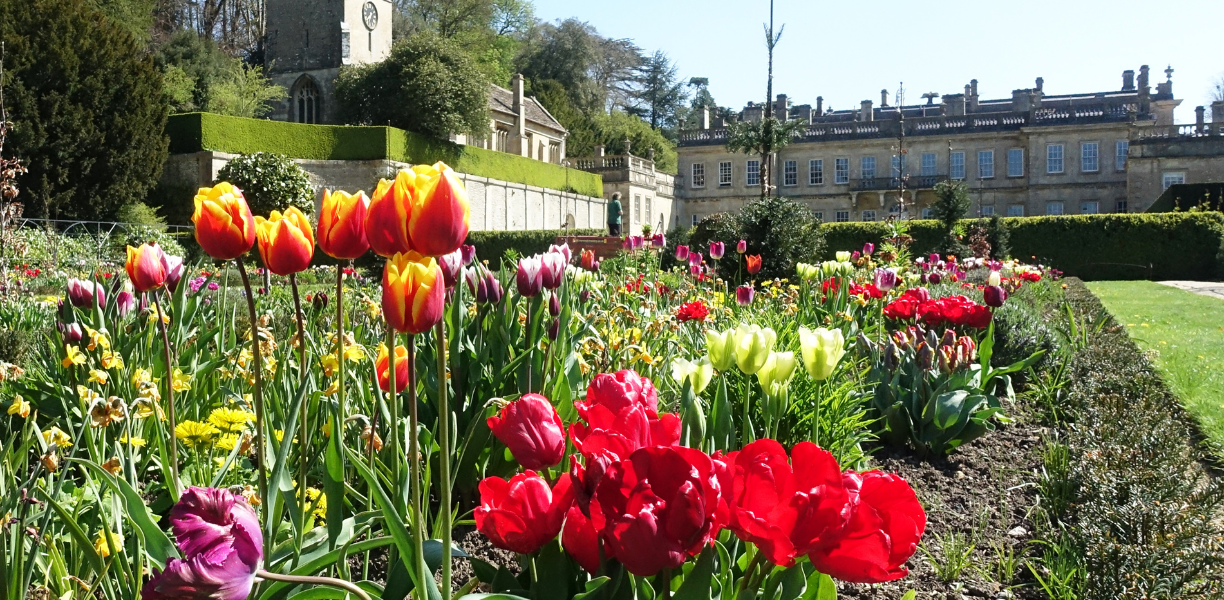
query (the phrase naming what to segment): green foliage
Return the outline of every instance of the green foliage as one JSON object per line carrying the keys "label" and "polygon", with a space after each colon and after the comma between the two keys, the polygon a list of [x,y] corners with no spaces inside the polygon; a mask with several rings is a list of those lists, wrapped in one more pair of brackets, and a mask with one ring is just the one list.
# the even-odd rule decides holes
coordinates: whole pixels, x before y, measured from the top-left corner
{"label": "green foliage", "polygon": [[649,122],[651,128],[673,131],[679,124],[677,120],[687,99],[687,91],[684,83],[680,81],[677,74],[678,68],[661,49],[645,59],[642,66],[638,89],[635,95],[635,104],[630,112]]}
{"label": "green foliage", "polygon": [[41,335],[51,327],[54,321],[51,308],[26,300],[19,299],[0,303],[0,362],[7,362],[24,368],[28,366],[26,358],[36,353]]}
{"label": "green foliage", "polygon": [[123,204],[141,199],[156,182],[166,155],[166,139],[163,133],[167,112],[160,78],[152,59],[126,29],[100,16],[82,0],[33,0],[0,3],[0,37],[6,44],[5,95],[9,117],[15,123],[5,151],[22,159],[30,171],[17,181],[24,194],[27,216],[93,220],[106,220]]}
{"label": "green foliage", "polygon": [[208,104],[210,89],[214,82],[222,80],[239,60],[229,56],[219,49],[213,41],[199,35],[195,31],[184,29],[173,33],[165,43],[159,45],[154,55],[155,62],[163,74],[164,87],[173,112],[187,112],[200,110]]}
{"label": "green foliage", "polygon": [[[784,122],[772,116],[758,120],[736,121],[727,123],[727,138],[726,147],[730,152],[764,156],[783,150],[790,142],[793,134],[806,125],[800,120],[788,121]],[[761,198],[769,195],[768,186],[773,185],[768,160],[761,160]]]}
{"label": "green foliage", "polygon": [[224,115],[253,118],[266,116],[273,109],[270,103],[282,100],[287,96],[287,92],[283,87],[273,84],[265,78],[261,65],[250,66],[235,60],[219,79],[214,81],[209,90],[208,103],[208,111]]}
{"label": "green foliage", "polygon": [[252,154],[238,156],[225,165],[217,174],[217,181],[228,181],[242,190],[253,214],[267,217],[273,210],[283,210],[292,205],[307,214],[313,212],[315,195],[310,183],[309,174],[287,156],[260,152]]}
{"label": "green foliage", "polygon": [[[206,150],[243,154],[266,152],[285,155],[297,159],[340,160],[373,160],[386,159],[417,164],[431,164],[440,160],[462,173],[556,190],[567,190],[593,197],[603,197],[602,180],[598,175],[506,153],[455,144],[388,127],[371,127],[312,125],[233,117],[202,113],[192,113],[169,117],[167,127],[172,153],[187,153]],[[170,194],[163,194],[164,198],[176,198]]]}
{"label": "green foliage", "polygon": [[[677,168],[677,155],[674,145],[660,132],[651,128],[649,124],[636,117],[618,110],[608,114],[599,114],[590,121],[594,129],[594,136],[597,143],[605,145],[609,154],[624,154],[626,138],[632,143],[630,150],[634,156],[647,156],[650,148],[655,151],[656,168],[664,172],[675,173]],[[589,155],[593,154],[593,147],[591,152],[582,154]]]}
{"label": "green foliage", "polygon": [[986,234],[986,241],[990,244],[991,250],[991,257],[997,260],[1005,260],[1010,257],[1011,248],[1010,245],[1010,231],[1006,222],[997,214],[987,218],[984,227]]}
{"label": "green foliage", "polygon": [[[490,269],[496,271],[503,267],[503,258],[508,250],[512,250],[519,256],[528,256],[547,251],[550,245],[554,244],[557,237],[565,235],[565,230],[534,230],[532,231],[476,231],[470,232],[465,243],[476,247],[478,259],[487,262]],[[570,231],[570,235],[581,236],[601,235],[603,230],[590,229],[586,230],[578,229]]]}
{"label": "green foliage", "polygon": [[958,226],[968,213],[971,203],[968,187],[963,181],[947,180],[938,182],[934,189],[937,198],[931,207],[932,217],[941,224],[940,238],[935,250],[940,253],[964,257],[972,255],[968,248],[960,238],[961,230]]}
{"label": "green foliage", "polygon": [[737,217],[740,236],[726,240],[729,254],[738,257],[734,252],[734,245],[740,238],[747,241],[747,254],[758,254],[763,257],[762,270],[754,277],[761,280],[789,277],[794,273],[796,265],[801,262],[813,263],[825,245],[818,221],[806,206],[786,198],[773,196],[747,204]]}
{"label": "green foliage", "polygon": [[344,68],[336,82],[336,94],[343,120],[355,124],[387,124],[438,139],[446,139],[452,134],[487,135],[489,126],[488,98],[489,83],[472,58],[455,42],[424,30],[396,44],[387,58],[379,63]]}
{"label": "green foliage", "polygon": [[138,43],[142,45],[148,42],[156,4],[155,0],[89,0],[90,5],[105,15],[115,24],[126,29]]}

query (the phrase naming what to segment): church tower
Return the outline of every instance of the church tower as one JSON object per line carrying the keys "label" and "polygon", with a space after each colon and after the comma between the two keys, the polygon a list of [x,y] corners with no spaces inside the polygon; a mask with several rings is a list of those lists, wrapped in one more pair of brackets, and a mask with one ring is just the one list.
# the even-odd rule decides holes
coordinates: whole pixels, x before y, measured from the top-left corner
{"label": "church tower", "polygon": [[265,71],[272,82],[285,88],[290,95],[271,112],[270,119],[304,123],[335,123],[337,110],[333,85],[341,67],[378,62],[388,57],[392,44],[392,2],[388,0],[266,0],[267,37]]}

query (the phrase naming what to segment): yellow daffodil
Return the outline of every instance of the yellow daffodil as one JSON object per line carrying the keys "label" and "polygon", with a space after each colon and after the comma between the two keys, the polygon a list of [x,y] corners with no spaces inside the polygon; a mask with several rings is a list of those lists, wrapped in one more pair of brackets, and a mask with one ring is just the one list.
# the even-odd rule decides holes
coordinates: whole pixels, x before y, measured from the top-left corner
{"label": "yellow daffodil", "polygon": [[23,418],[27,418],[30,413],[30,405],[28,401],[25,401],[23,397],[19,395],[15,395],[7,410],[7,415],[17,415]]}
{"label": "yellow daffodil", "polygon": [[86,326],[85,329],[90,341],[87,347],[88,351],[96,351],[99,347],[105,350],[110,350],[110,343],[106,331],[98,331]]}
{"label": "yellow daffodil", "polygon": [[191,389],[191,374],[184,374],[181,369],[175,368],[172,381],[172,389],[176,392],[182,393]]}
{"label": "yellow daffodil", "polygon": [[88,382],[100,385],[106,385],[109,380],[109,374],[103,370],[93,369],[89,371],[89,375]]}
{"label": "yellow daffodil", "polygon": [[103,469],[115,476],[118,476],[122,471],[122,465],[120,459],[117,457],[113,457],[101,465]]}
{"label": "yellow daffodil", "polygon": [[334,376],[335,373],[339,366],[339,362],[335,354],[333,353],[324,356],[320,361],[324,371],[325,376],[330,377]]}
{"label": "yellow daffodil", "polygon": [[57,427],[52,426],[50,430],[44,431],[42,435],[45,443],[51,445],[62,447],[66,447],[71,446],[72,442],[68,435]]}
{"label": "yellow daffodil", "polygon": [[184,441],[185,445],[193,449],[199,449],[205,447],[211,443],[213,439],[220,431],[214,426],[208,423],[187,420],[178,424],[175,429],[175,436]]}
{"label": "yellow daffodil", "polygon": [[335,395],[339,390],[339,380],[337,379],[332,381],[330,385],[323,391],[323,395],[329,397]]}
{"label": "yellow daffodil", "polygon": [[118,354],[113,352],[107,351],[102,354],[100,360],[103,368],[108,369],[116,368],[121,370],[124,366],[124,362],[122,357]]}
{"label": "yellow daffodil", "polygon": [[66,369],[73,367],[75,365],[84,365],[86,362],[86,357],[75,345],[66,345],[65,348],[66,355],[60,364]]}
{"label": "yellow daffodil", "polygon": [[122,552],[123,538],[120,534],[101,530],[97,535],[94,546],[96,552],[103,558],[111,556],[113,546],[114,552]]}
{"label": "yellow daffodil", "polygon": [[254,422],[255,416],[253,413],[243,410],[235,408],[224,407],[215,409],[211,412],[208,418],[208,422],[225,432],[238,432],[244,430],[248,422]]}
{"label": "yellow daffodil", "polygon": [[77,392],[80,399],[87,404],[101,399],[101,395],[91,389],[84,386],[78,385],[77,388]]}
{"label": "yellow daffodil", "polygon": [[134,447],[143,447],[147,444],[146,440],[140,437],[133,437],[123,436],[119,438],[119,442],[123,444],[128,444]]}
{"label": "yellow daffodil", "polygon": [[[153,324],[157,322],[158,307],[158,303],[152,303],[150,307],[150,311],[148,319],[148,324]],[[168,325],[171,319],[170,319],[169,315],[162,312],[162,322]]]}
{"label": "yellow daffodil", "polygon": [[133,385],[138,387],[143,383],[151,382],[152,380],[150,371],[136,366],[131,379]]}

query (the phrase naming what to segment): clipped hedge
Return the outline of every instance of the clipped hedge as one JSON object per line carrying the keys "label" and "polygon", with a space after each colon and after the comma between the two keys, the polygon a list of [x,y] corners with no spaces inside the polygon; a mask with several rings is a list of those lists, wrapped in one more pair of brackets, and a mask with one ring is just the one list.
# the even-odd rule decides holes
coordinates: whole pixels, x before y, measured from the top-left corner
{"label": "clipped hedge", "polygon": [[[487,262],[490,269],[497,270],[501,268],[502,258],[507,250],[513,249],[521,256],[545,252],[558,236],[566,235],[565,230],[532,230],[528,231],[488,231],[470,232],[465,243],[476,246],[478,259]],[[577,229],[568,231],[570,236],[587,236],[602,235],[606,232],[601,229]]]}
{"label": "clipped hedge", "polygon": [[551,189],[562,190],[594,197],[603,197],[602,179],[599,175],[506,153],[465,146],[433,139],[400,129],[378,126],[313,125],[218,115],[209,113],[188,113],[169,117],[166,128],[172,153],[187,153],[208,150],[239,154],[262,152],[281,154],[297,159],[332,160],[392,160],[417,164],[443,161],[461,173]]}
{"label": "clipped hedge", "polygon": [[[1005,218],[1004,223],[1009,227],[1012,256],[1026,260],[1036,260],[1085,280],[1181,279],[1208,280],[1220,278],[1222,251],[1224,247],[1224,214],[1217,212],[1121,214]],[[879,243],[889,230],[883,222],[849,222],[823,224],[829,255],[838,250],[858,249],[866,242]],[[929,220],[911,221],[909,233],[915,240],[911,248],[916,254],[927,254],[938,240],[938,222]],[[965,220],[965,225],[971,225],[982,220]]]}

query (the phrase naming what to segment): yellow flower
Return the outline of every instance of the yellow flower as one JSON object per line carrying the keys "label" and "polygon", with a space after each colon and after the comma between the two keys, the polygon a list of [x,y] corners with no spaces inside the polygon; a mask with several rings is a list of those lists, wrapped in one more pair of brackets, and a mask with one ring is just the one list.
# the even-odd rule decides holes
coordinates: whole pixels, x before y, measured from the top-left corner
{"label": "yellow flower", "polygon": [[95,383],[101,385],[107,384],[109,379],[109,374],[103,370],[93,369],[88,373],[90,373],[88,381],[91,383]]}
{"label": "yellow flower", "polygon": [[325,376],[332,377],[339,366],[339,362],[334,353],[324,356],[321,361]]}
{"label": "yellow flower", "polygon": [[175,429],[175,436],[183,441],[189,448],[198,449],[208,445],[219,432],[219,430],[211,424],[188,420],[178,424]]}
{"label": "yellow flower", "polygon": [[131,380],[133,385],[138,387],[143,383],[147,383],[152,381],[151,372],[143,368],[137,367],[134,371]]}
{"label": "yellow flower", "polygon": [[325,518],[327,505],[325,496],[317,489],[313,487],[306,488],[305,495],[308,505],[313,507],[312,513],[317,519],[321,520]]}
{"label": "yellow flower", "polygon": [[[157,312],[158,303],[152,303],[150,307],[150,313],[148,319],[148,323],[152,324],[156,323],[157,319]],[[170,319],[169,315],[163,312],[162,317],[163,323],[168,325],[170,323]]]}
{"label": "yellow flower", "polygon": [[97,535],[94,546],[97,553],[103,558],[107,558],[112,554],[111,550],[113,542],[114,552],[122,552],[123,538],[121,534],[100,530]]}
{"label": "yellow flower", "polygon": [[115,368],[122,369],[124,366],[124,362],[122,357],[118,354],[113,352],[108,351],[101,354],[101,363],[104,369],[110,369]]}
{"label": "yellow flower", "polygon": [[191,374],[183,374],[181,369],[175,368],[172,381],[172,389],[176,392],[184,392],[191,389],[190,381],[191,379]]}
{"label": "yellow flower", "polygon": [[133,403],[133,411],[132,416],[136,419],[146,419],[156,414],[164,420],[165,418],[162,410],[156,399],[147,397],[142,395],[137,401]]}
{"label": "yellow flower", "polygon": [[238,432],[244,430],[247,423],[254,421],[255,415],[247,411],[234,408],[224,407],[215,409],[211,412],[208,418],[208,422],[214,425],[224,432]]}
{"label": "yellow flower", "polygon": [[110,350],[110,344],[109,339],[105,331],[98,331],[86,326],[85,329],[88,335],[90,341],[87,347],[88,351],[96,351],[99,346],[104,350]]}
{"label": "yellow flower", "polygon": [[30,404],[20,395],[15,395],[10,405],[7,410],[7,414],[12,415],[18,415],[22,418],[27,418],[30,412]]}
{"label": "yellow flower", "polygon": [[101,465],[102,468],[113,475],[118,476],[122,471],[122,463],[118,457],[113,457]]}
{"label": "yellow flower", "polygon": [[328,388],[323,391],[323,395],[329,397],[335,395],[339,390],[339,380],[337,379],[332,381]]}
{"label": "yellow flower", "polygon": [[52,426],[50,430],[43,432],[43,438],[45,443],[61,447],[66,447],[71,446],[72,442],[68,435],[57,427]]}
{"label": "yellow flower", "polygon": [[101,399],[101,395],[91,389],[84,386],[78,385],[77,388],[78,395],[81,400],[86,403],[90,403]]}
{"label": "yellow flower", "polygon": [[[363,347],[358,345],[353,345],[347,344],[347,340],[346,338],[345,357],[347,361],[354,362],[359,362],[366,359],[366,353]],[[349,336],[345,335],[347,339]]]}
{"label": "yellow flower", "polygon": [[228,452],[233,450],[240,442],[240,441],[245,442],[248,435],[236,433],[225,433],[217,440],[216,447]]}
{"label": "yellow flower", "polygon": [[102,400],[100,396],[92,402],[89,411],[92,427],[105,427],[114,422],[119,422],[125,420],[127,413],[127,408],[123,400],[118,397],[112,396],[107,400]]}
{"label": "yellow flower", "polygon": [[86,357],[75,345],[65,345],[66,356],[61,363],[64,369],[73,367],[75,365],[84,365],[86,362]]}
{"label": "yellow flower", "polygon": [[146,440],[140,437],[133,437],[123,436],[119,438],[119,442],[124,444],[128,444],[134,447],[142,447],[146,446]]}

